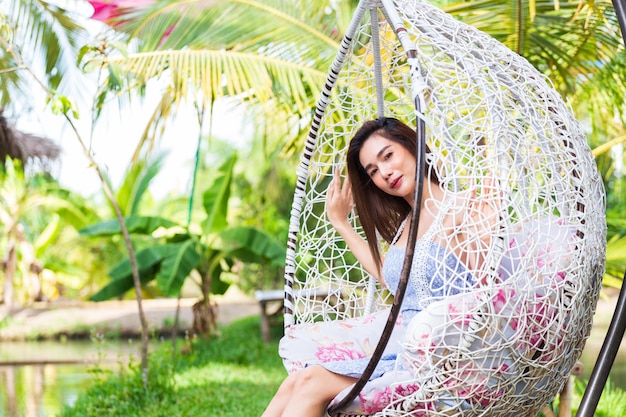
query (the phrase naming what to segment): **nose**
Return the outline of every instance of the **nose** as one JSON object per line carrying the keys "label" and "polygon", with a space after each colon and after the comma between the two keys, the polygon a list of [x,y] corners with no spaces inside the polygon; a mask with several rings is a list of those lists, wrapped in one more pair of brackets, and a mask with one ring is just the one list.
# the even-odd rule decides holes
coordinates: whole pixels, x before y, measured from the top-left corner
{"label": "nose", "polygon": [[391,175],[393,171],[393,170],[389,168],[386,164],[381,164],[379,167],[379,171],[381,175],[384,179],[388,179]]}

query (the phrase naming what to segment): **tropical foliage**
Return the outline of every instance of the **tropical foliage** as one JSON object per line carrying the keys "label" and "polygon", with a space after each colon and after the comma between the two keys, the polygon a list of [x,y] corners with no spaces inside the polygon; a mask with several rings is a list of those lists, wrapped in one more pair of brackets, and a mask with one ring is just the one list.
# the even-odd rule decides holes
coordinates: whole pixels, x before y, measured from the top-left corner
{"label": "tropical foliage", "polygon": [[[293,167],[313,107],[357,1],[263,0],[115,0],[91,3],[97,6],[95,17],[106,20],[110,28],[89,44],[77,14],[45,0],[4,0],[0,5],[0,103],[13,115],[39,110],[32,90],[47,89],[53,101],[67,113],[85,92],[96,97],[93,108],[89,97],[90,118],[97,119],[114,100],[133,98],[157,87],[160,99],[153,104],[153,115],[137,145],[134,162],[116,196],[139,251],[140,276],[161,294],[178,295],[184,281],[197,279],[203,295],[202,304],[210,315],[210,292],[223,292],[229,270],[244,275],[280,258],[278,247],[261,230],[275,237],[285,235],[289,199],[294,188],[287,170]],[[625,123],[624,115],[625,55],[611,1],[497,0],[433,0],[454,16],[489,33],[525,57],[550,78],[585,126],[607,189],[609,240],[606,284],[619,286],[626,263],[626,233],[622,216],[626,195],[623,174]],[[1,251],[7,261],[5,271],[26,271],[41,261],[44,270],[55,265],[69,277],[87,274],[90,280],[98,267],[121,255],[120,221],[100,224],[101,230],[85,229],[85,233],[102,236],[77,243],[69,225],[81,227],[100,218],[113,218],[114,204],[101,209],[100,217],[88,213],[90,204],[39,179],[23,176],[23,171],[10,162],[2,177],[3,202]],[[257,152],[246,156],[237,174],[235,159],[227,161],[220,178],[210,178],[200,163],[197,173],[202,205],[194,204],[195,192],[190,193],[192,212],[186,224],[175,211],[162,210],[159,216],[147,216],[141,205],[150,204],[147,186],[160,169],[158,162],[152,166],[146,151],[157,148],[166,126],[183,108],[195,107],[201,127],[211,117],[215,106],[224,98],[247,110],[245,121],[256,131],[248,146]],[[129,282],[129,264],[124,260],[111,270],[113,280],[93,297],[122,295]],[[21,242],[29,242],[38,262],[11,255]],[[85,88],[78,68],[98,77],[98,92]],[[206,146],[212,135],[201,136],[203,159],[217,148]],[[219,187],[227,182],[239,186],[239,195]],[[261,247],[247,237],[262,239],[268,251],[249,251]],[[92,289],[76,285],[74,294],[82,297]],[[21,224],[26,238],[22,241],[16,224]],[[32,290],[13,279],[20,291]],[[131,388],[138,394],[140,385],[134,381]],[[75,213],[74,220],[64,220],[67,213]],[[260,283],[249,278],[249,289]],[[170,389],[156,381],[152,387]],[[271,265],[269,275],[280,276]]]}
{"label": "tropical foliage", "polygon": [[11,0],[0,2],[0,75],[2,79],[0,86],[0,106],[17,115],[41,110],[32,106],[38,101],[32,99],[42,94],[41,90],[34,79],[27,75],[26,68],[9,51],[13,50],[17,55],[25,57],[31,70],[38,74],[49,89],[61,92],[70,96],[82,96],[85,84],[76,63],[76,57],[79,49],[88,39],[86,31],[80,22],[79,15],[53,2],[41,0]]}
{"label": "tropical foliage", "polygon": [[[263,0],[195,1],[144,0],[132,3],[122,1],[94,2],[97,19],[106,20],[111,29],[100,35],[99,43],[83,48],[79,55],[83,69],[96,69],[104,78],[96,101],[95,116],[99,115],[109,99],[144,92],[155,79],[163,92],[137,149],[148,149],[145,144],[155,145],[165,126],[186,103],[193,103],[203,113],[225,96],[246,107],[249,121],[261,133],[251,146],[259,142],[267,167],[274,160],[294,154],[309,116],[309,110],[319,91],[357,1],[324,2]],[[620,249],[623,245],[623,225],[615,219],[624,203],[623,181],[619,170],[624,152],[607,152],[608,145],[615,150],[626,137],[623,130],[624,51],[611,1],[528,1],[510,2],[502,0],[472,1],[436,0],[444,10],[490,34],[527,58],[554,81],[555,85],[571,103],[577,115],[588,126],[590,142],[597,151],[598,164],[606,180],[609,207],[608,216],[610,238],[608,271],[615,279],[626,263]],[[25,55],[53,91],[78,84],[73,59],[86,34],[75,13],[43,1],[30,2],[14,0],[2,3],[2,25],[5,34],[0,63],[4,82],[0,90],[2,101],[16,112],[20,104],[7,98],[28,96],[29,78],[8,50],[34,51]],[[264,221],[263,227],[274,227],[277,236],[285,229]],[[260,213],[278,213],[270,203]],[[270,132],[277,130],[281,132],[277,141]],[[245,175],[246,183],[255,184],[250,175]],[[290,184],[286,183],[282,194],[288,193]]]}
{"label": "tropical foliage", "polygon": [[1,271],[4,279],[3,300],[9,310],[14,306],[28,305],[32,302],[55,298],[62,293],[66,295],[79,295],[85,281],[78,283],[73,279],[78,271],[84,273],[91,270],[79,268],[86,263],[72,263],[78,253],[86,260],[95,260],[89,252],[81,250],[79,244],[72,255],[67,255],[66,249],[61,250],[55,246],[62,242],[67,247],[78,242],[76,230],[93,221],[96,217],[91,208],[79,196],[74,196],[61,188],[43,172],[28,176],[19,160],[6,159],[4,168],[0,169],[0,245],[3,255]]}
{"label": "tropical foliage", "polygon": [[[122,35],[124,43],[112,42],[86,50],[83,60],[87,69],[105,70],[106,77],[97,102],[104,103],[109,95],[141,91],[150,80],[157,79],[165,85],[160,101],[156,106],[152,123],[156,126],[163,123],[182,102],[196,103],[203,108],[211,108],[219,98],[230,97],[253,108],[257,115],[268,118],[265,127],[288,123],[291,131],[297,127],[300,119],[308,116],[312,103],[325,79],[326,71],[339,45],[340,35],[334,13],[325,13],[328,6],[322,2],[294,2],[220,1],[208,8],[206,2],[171,1],[162,0],[143,8],[122,10],[108,21],[115,29],[115,39]],[[159,129],[148,129],[143,141],[154,141],[156,136],[149,134]]]}
{"label": "tropical foliage", "polygon": [[[262,0],[199,2],[154,0],[136,9],[120,9],[107,20],[128,45],[138,45],[133,49],[110,49],[91,56],[90,65],[107,66],[109,71],[103,95],[144,86],[148,80],[157,78],[167,85],[159,108],[157,124],[175,107],[171,105],[192,97],[210,105],[223,96],[235,98],[262,117],[254,119],[260,130],[287,124],[292,134],[283,137],[283,150],[293,150],[303,134],[298,127],[306,124],[309,112],[357,1],[326,2]],[[617,18],[611,0],[593,1],[462,1],[437,0],[438,4],[447,12],[495,37],[526,58],[548,77],[571,104],[576,115],[588,128],[589,142],[595,151],[608,193],[609,252],[606,285],[618,285],[620,276],[617,272],[626,268],[626,257],[619,249],[626,239],[611,213],[617,213],[626,203],[622,173],[614,168],[623,165],[624,151],[620,144],[626,140],[623,91],[626,78],[625,52]],[[608,153],[610,147],[622,151]]]}
{"label": "tropical foliage", "polygon": [[[125,219],[129,232],[135,235],[152,236],[136,253],[141,282],[145,285],[154,280],[162,295],[173,297],[179,296],[186,280],[195,277],[202,297],[194,307],[194,332],[200,335],[213,333],[217,330],[214,310],[210,298],[210,294],[223,294],[229,285],[223,274],[236,271],[238,262],[267,264],[276,269],[282,266],[285,256],[284,246],[258,228],[240,226],[228,227],[228,210],[234,166],[236,159],[234,154],[222,164],[212,185],[203,194],[203,205],[206,215],[200,225],[179,225],[165,218],[133,215]],[[134,285],[130,261],[127,257],[109,271],[111,282],[91,297],[92,301],[100,301],[124,295]],[[95,224],[81,230],[81,234],[86,237],[119,235],[121,231],[118,220],[112,220]]]}

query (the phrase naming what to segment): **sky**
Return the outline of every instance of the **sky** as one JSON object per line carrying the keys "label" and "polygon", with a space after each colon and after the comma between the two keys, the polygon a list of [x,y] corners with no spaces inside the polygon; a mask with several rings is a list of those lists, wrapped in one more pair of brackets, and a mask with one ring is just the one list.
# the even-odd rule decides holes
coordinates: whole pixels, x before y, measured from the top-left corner
{"label": "sky", "polygon": [[[115,186],[119,185],[122,178],[153,109],[149,104],[156,102],[156,93],[149,93],[144,105],[137,100],[132,106],[126,107],[120,112],[115,105],[109,107],[96,126],[91,144],[92,153],[97,163],[111,178]],[[55,116],[44,110],[21,117],[15,127],[23,131],[43,136],[52,140],[62,148],[61,160],[53,174],[64,187],[88,196],[99,193],[101,186],[96,172],[85,155],[79,141],[62,116]],[[157,200],[172,192],[184,194],[190,190],[190,182],[193,169],[198,133],[198,125],[192,110],[178,112],[176,120],[169,124],[157,149],[168,152],[162,169],[149,189]],[[213,137],[229,140],[236,147],[242,146],[251,135],[251,128],[243,123],[243,110],[223,102],[217,105],[214,111]],[[84,112],[76,125],[84,141],[89,145],[90,125],[88,121],[89,112]],[[42,102],[40,108],[44,108],[46,104]]]}

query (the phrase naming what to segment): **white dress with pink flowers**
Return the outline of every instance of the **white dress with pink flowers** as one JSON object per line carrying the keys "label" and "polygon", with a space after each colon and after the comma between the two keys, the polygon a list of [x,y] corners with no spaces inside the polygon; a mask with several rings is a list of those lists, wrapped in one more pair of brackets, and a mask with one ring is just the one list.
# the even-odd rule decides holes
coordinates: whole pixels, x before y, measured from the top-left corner
{"label": "white dress with pink flowers", "polygon": [[[359,395],[343,412],[351,415],[372,414],[382,410],[398,399],[417,392],[425,386],[431,387],[434,374],[443,381],[442,368],[452,350],[464,350],[466,359],[456,361],[445,375],[445,384],[437,389],[437,395],[426,394],[427,400],[416,400],[415,417],[434,410],[455,409],[477,409],[497,400],[503,394],[499,388],[501,378],[515,378],[519,373],[520,358],[531,360],[549,359],[552,345],[557,346],[559,340],[546,340],[542,332],[558,312],[550,310],[547,300],[556,296],[559,263],[569,254],[567,240],[571,235],[567,228],[555,227],[553,219],[538,227],[528,228],[521,227],[518,233],[506,239],[506,255],[500,266],[501,284],[487,288],[476,285],[473,276],[455,255],[432,240],[434,231],[430,230],[418,241],[402,308],[387,346],[373,374]],[[363,373],[377,344],[389,314],[388,309],[363,317],[327,322],[299,324],[287,329],[279,347],[279,352],[289,373],[318,364],[333,372],[357,378]],[[384,258],[383,275],[388,288],[393,291],[397,288],[405,250],[392,246]],[[542,252],[537,269],[545,282],[538,281],[516,271],[518,260],[529,255],[529,250]],[[483,327],[476,332],[479,337],[467,338],[468,333],[475,332],[471,322],[477,316],[481,317]],[[484,347],[499,344],[503,347],[497,355],[483,355]],[[350,387],[337,396],[334,403],[349,391]],[[545,234],[538,238],[533,233]],[[530,247],[523,242],[534,242]]]}

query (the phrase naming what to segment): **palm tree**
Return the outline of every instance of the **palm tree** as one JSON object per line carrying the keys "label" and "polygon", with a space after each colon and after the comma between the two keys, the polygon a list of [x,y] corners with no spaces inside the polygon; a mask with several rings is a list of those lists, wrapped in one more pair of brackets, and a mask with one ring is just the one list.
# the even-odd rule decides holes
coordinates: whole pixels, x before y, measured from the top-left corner
{"label": "palm tree", "polygon": [[26,75],[23,64],[17,61],[10,50],[25,58],[31,67],[42,74],[41,78],[49,89],[63,92],[71,96],[80,95],[84,90],[80,69],[75,65],[79,48],[87,41],[86,30],[78,24],[79,12],[73,12],[63,8],[52,2],[41,0],[5,0],[0,3],[0,29],[2,33],[0,45],[0,75],[3,81],[0,85],[0,106],[15,115],[33,111],[34,98],[39,90],[33,86],[37,81]]}
{"label": "palm tree", "polygon": [[[626,229],[621,218],[626,199],[622,184],[625,179],[615,175],[617,166],[623,164],[624,153],[622,145],[626,140],[626,111],[624,92],[626,88],[626,54],[612,0],[556,2],[552,0],[530,1],[483,0],[462,2],[438,0],[443,9],[496,38],[527,59],[553,82],[556,87],[571,105],[576,116],[587,128],[587,136],[607,188],[609,237],[607,252],[607,273],[604,280],[605,285],[619,287],[626,264],[626,255],[622,249],[626,246]],[[623,150],[619,155],[609,153],[610,148]]]}
{"label": "palm tree", "polygon": [[[109,43],[105,49],[94,49],[92,63],[108,69],[108,76],[103,94],[141,90],[149,80],[159,79],[165,86],[161,100],[157,105],[152,123],[156,125],[162,122],[185,101],[196,102],[199,109],[210,109],[221,98],[228,97],[267,117],[286,110],[292,117],[282,117],[282,122],[293,126],[302,118],[308,118],[311,107],[326,78],[326,72],[338,48],[343,30],[341,19],[343,15],[335,11],[328,13],[329,6],[323,2],[313,1],[216,1],[207,8],[207,2],[172,1],[158,0],[149,6],[136,9],[122,9],[109,22],[116,30],[116,34],[124,33],[126,43],[138,45],[131,51],[121,51]],[[156,137],[146,135],[143,141],[152,141]]]}
{"label": "palm tree", "polygon": [[[322,2],[318,1],[239,0],[206,2],[153,0],[144,2],[143,8],[119,10],[108,22],[129,41],[137,42],[137,49],[131,52],[109,49],[97,58],[109,68],[108,91],[143,88],[150,79],[160,78],[167,86],[152,123],[163,123],[164,116],[172,116],[175,106],[191,96],[203,106],[210,106],[221,97],[232,97],[263,115],[259,128],[267,130],[268,123],[296,125],[308,116],[347,23],[357,1]],[[592,147],[601,147],[607,142],[618,144],[626,139],[624,128],[624,87],[626,80],[625,54],[612,1],[496,0],[480,0],[466,1],[434,0],[443,10],[491,35],[527,59],[548,77],[571,104],[577,117],[590,127],[588,134]],[[613,164],[608,153],[598,156],[599,165],[609,186]],[[609,270],[622,269],[626,262],[625,257],[611,257]],[[300,135],[283,140],[286,148],[294,148]],[[152,141],[155,137],[146,136],[143,141]],[[618,204],[624,205],[624,197],[619,197]]]}
{"label": "palm tree", "polygon": [[567,96],[575,93],[578,87],[591,79],[616,56],[623,47],[619,32],[619,26],[611,0],[586,1],[520,0],[516,1],[494,0],[454,2],[438,0],[444,10],[465,22],[491,35],[525,58],[550,79],[561,93]]}

